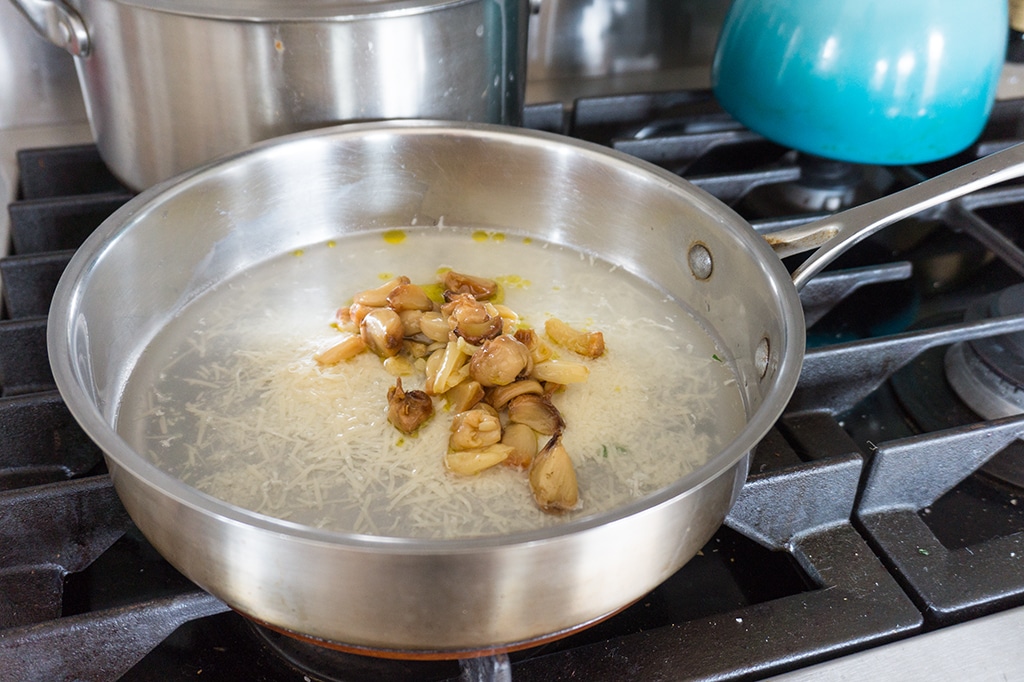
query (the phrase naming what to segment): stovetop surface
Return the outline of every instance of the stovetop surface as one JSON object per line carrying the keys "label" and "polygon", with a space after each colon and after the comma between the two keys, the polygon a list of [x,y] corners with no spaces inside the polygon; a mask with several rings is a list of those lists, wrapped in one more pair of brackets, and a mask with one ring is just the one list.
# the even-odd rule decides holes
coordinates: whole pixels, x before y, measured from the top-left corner
{"label": "stovetop surface", "polygon": [[[694,559],[646,597],[598,625],[557,641],[510,655],[513,679],[759,679],[779,674],[822,675],[817,663],[856,672],[929,653],[905,674],[936,673],[952,645],[982,641],[995,659],[973,670],[1022,671],[1022,654],[1002,644],[1024,630],[1024,494],[992,466],[1024,436],[1024,417],[982,420],[961,405],[940,409],[941,419],[922,406],[949,389],[937,368],[951,343],[1024,329],[1020,315],[997,328],[964,328],[962,311],[975,296],[1024,282],[1024,190],[1012,183],[907,220],[854,249],[802,292],[809,323],[809,347],[799,387],[787,411],[754,453],[747,485],[726,523]],[[131,524],[113,491],[99,451],[74,424],[53,386],[45,356],[45,316],[55,282],[80,241],[130,195],[106,172],[93,145],[21,153],[18,197],[9,210],[9,256],[0,262],[5,309],[0,325],[0,547],[4,547],[0,568],[0,660],[27,679],[186,679],[439,680],[460,678],[460,663],[379,660],[319,650],[260,629],[197,588],[164,561]],[[598,97],[528,107],[526,125],[610,145],[675,171],[730,205],[763,233],[818,217],[831,207],[796,208],[776,191],[811,174],[800,156],[741,128],[719,109],[707,91],[691,90]],[[982,140],[958,157],[925,167],[863,170],[852,201],[865,201],[1024,138],[1024,100],[1000,101]]]}

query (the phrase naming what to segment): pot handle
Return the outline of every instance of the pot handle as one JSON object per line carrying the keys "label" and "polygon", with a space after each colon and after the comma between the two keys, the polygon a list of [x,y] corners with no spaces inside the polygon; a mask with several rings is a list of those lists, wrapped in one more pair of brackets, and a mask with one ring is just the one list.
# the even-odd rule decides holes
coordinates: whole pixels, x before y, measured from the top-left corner
{"label": "pot handle", "polygon": [[977,190],[1024,175],[1024,143],[1020,143],[879,199],[843,211],[805,225],[789,228],[765,235],[766,239],[781,258],[817,248],[791,275],[798,291],[814,276],[846,250],[873,233],[893,223],[937,205]]}
{"label": "pot handle", "polygon": [[87,57],[91,48],[90,37],[81,16],[71,7],[59,0],[10,0],[25,16],[38,33],[51,42],[77,57]]}

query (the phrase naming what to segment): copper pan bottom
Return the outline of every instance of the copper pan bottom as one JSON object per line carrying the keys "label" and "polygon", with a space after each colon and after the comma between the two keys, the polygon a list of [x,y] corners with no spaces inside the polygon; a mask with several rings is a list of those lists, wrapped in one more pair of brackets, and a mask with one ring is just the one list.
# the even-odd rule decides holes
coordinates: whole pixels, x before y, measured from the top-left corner
{"label": "copper pan bottom", "polygon": [[600,623],[620,613],[631,606],[634,601],[619,609],[594,620],[551,634],[536,638],[494,647],[475,649],[437,650],[409,650],[366,647],[317,638],[273,625],[244,613],[236,611],[250,622],[259,627],[308,645],[343,653],[376,658],[409,661],[453,661],[507,654],[539,646],[568,637]]}

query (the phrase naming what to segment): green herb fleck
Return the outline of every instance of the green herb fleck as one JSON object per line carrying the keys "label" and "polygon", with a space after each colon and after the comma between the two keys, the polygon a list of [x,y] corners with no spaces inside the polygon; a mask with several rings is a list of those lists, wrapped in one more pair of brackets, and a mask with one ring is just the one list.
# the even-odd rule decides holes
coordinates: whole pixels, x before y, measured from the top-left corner
{"label": "green herb fleck", "polygon": [[918,548],[918,552],[922,555],[927,556],[930,554],[928,550],[924,548]]}
{"label": "green herb fleck", "polygon": [[718,362],[723,362],[723,361],[717,354],[713,354],[712,357],[712,359]]}
{"label": "green herb fleck", "polygon": [[600,446],[600,455],[604,458],[608,458],[610,453],[614,452],[614,454],[623,455],[628,453],[628,449],[624,446],[619,444],[614,444],[611,446],[604,444]]}

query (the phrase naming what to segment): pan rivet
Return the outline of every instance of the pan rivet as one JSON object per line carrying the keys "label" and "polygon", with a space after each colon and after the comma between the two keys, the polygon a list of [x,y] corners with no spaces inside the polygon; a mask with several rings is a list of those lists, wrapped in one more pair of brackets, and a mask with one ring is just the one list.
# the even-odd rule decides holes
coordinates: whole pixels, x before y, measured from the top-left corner
{"label": "pan rivet", "polygon": [[764,337],[758,344],[755,350],[754,357],[754,364],[755,370],[760,378],[764,378],[767,373],[769,363],[770,351],[770,346],[768,338]]}
{"label": "pan rivet", "polygon": [[713,264],[710,252],[704,244],[696,243],[689,249],[688,260],[691,271],[695,278],[699,280],[706,280],[711,276],[713,269]]}

